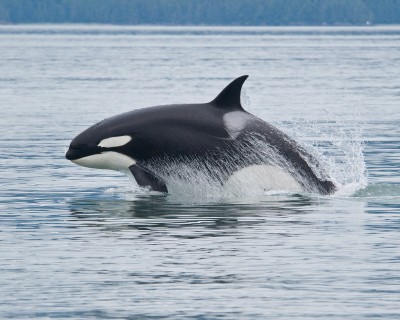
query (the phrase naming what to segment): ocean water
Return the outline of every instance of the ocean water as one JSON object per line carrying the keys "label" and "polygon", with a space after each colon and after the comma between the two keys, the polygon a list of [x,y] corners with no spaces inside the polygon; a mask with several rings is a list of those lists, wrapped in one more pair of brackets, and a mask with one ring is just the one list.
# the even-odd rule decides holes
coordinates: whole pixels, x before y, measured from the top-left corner
{"label": "ocean water", "polygon": [[[294,319],[400,319],[400,27],[197,27],[141,27],[38,25],[34,26],[0,26],[0,318],[33,319]],[[70,140],[87,127],[107,117],[130,110],[154,105],[211,101],[228,82],[244,73],[250,75],[241,98],[246,109],[289,134],[312,152],[341,187],[337,193],[329,196],[281,191],[261,192],[248,180],[232,194],[218,193],[202,181],[187,181],[168,195],[155,194],[137,187],[133,179],[117,172],[96,170],[77,166],[63,158]]]}

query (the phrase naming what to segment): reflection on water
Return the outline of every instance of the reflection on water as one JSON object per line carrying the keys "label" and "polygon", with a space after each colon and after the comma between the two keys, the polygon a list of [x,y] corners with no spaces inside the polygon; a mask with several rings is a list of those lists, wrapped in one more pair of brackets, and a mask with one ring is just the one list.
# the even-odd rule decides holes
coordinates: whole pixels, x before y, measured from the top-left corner
{"label": "reflection on water", "polygon": [[[225,199],[225,202],[200,202],[194,203],[178,201],[171,196],[167,195],[136,195],[136,200],[127,201],[117,200],[75,199],[69,202],[69,209],[73,217],[80,220],[80,225],[99,227],[108,231],[121,231],[127,229],[150,230],[156,230],[172,228],[196,228],[196,236],[221,236],[234,233],[237,228],[247,227],[262,223],[275,224],[274,219],[278,219],[280,223],[294,224],[301,223],[296,219],[290,217],[293,215],[310,213],[316,202],[307,196],[301,195],[285,195],[265,197],[255,197],[251,203],[248,199],[240,203],[235,199]],[[111,222],[111,226],[107,225]]]}

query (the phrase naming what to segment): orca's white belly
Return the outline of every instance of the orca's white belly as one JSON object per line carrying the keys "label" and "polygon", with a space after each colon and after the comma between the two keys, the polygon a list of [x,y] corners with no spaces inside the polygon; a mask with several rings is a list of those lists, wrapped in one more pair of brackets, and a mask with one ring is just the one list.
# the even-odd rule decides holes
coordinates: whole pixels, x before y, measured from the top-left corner
{"label": "orca's white belly", "polygon": [[238,191],[247,193],[262,192],[276,190],[283,190],[293,192],[301,192],[302,190],[301,185],[287,172],[278,167],[266,165],[253,165],[240,170],[234,173],[227,181],[224,186],[227,190]]}

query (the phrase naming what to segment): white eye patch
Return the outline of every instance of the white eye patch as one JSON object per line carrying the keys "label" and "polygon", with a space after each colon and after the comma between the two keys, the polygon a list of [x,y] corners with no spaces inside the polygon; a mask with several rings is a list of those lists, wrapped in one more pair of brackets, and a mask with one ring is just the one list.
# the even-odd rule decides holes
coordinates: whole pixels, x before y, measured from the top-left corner
{"label": "white eye patch", "polygon": [[120,136],[107,138],[102,140],[98,145],[100,147],[106,148],[119,147],[124,145],[131,141],[132,139],[130,136],[126,135],[124,136]]}

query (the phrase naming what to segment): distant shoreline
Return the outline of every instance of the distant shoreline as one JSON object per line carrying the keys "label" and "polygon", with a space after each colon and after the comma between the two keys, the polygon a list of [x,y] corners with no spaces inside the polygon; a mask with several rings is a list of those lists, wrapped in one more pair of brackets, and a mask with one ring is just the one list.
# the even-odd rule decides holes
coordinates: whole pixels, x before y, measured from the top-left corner
{"label": "distant shoreline", "polygon": [[291,0],[220,0],[216,1],[202,0],[42,0],[0,0],[0,24],[65,23],[88,23],[122,25],[161,25],[184,26],[289,26],[353,26],[383,24],[400,24],[400,0],[309,0],[305,1]]}
{"label": "distant shoreline", "polygon": [[241,27],[245,28],[247,27],[251,28],[262,27],[274,28],[289,27],[325,27],[329,28],[334,27],[363,27],[370,28],[368,27],[396,26],[400,26],[400,23],[386,24],[319,24],[298,24],[276,25],[251,25],[229,24],[143,24],[125,24],[103,23],[93,22],[89,23],[81,22],[45,22],[9,23],[1,23],[0,21],[0,26],[41,26],[45,25],[64,26],[104,26],[127,27],[228,27]]}

